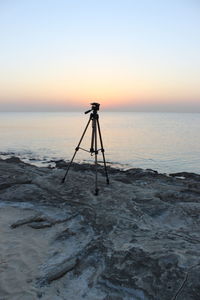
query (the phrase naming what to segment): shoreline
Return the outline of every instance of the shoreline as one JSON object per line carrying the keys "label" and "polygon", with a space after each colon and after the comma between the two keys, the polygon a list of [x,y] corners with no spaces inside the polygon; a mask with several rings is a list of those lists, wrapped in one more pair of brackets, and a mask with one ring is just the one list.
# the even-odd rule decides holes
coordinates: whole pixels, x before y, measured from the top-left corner
{"label": "shoreline", "polygon": [[186,172],[168,175],[161,174],[156,171],[133,168],[126,171],[109,168],[110,185],[107,185],[103,172],[103,168],[99,166],[98,182],[100,190],[98,196],[94,196],[94,169],[92,164],[73,164],[66,182],[61,184],[67,163],[63,161],[56,161],[56,168],[46,167],[41,168],[23,162],[17,157],[4,160],[0,159],[0,217],[1,223],[0,240],[0,294],[3,300],[53,299],[88,300],[130,300],[135,299],[147,300],[158,299],[167,300],[176,298],[199,300],[199,285],[200,263],[199,257],[200,245],[199,241],[200,209],[200,175]]}
{"label": "shoreline", "polygon": [[[16,158],[20,160],[26,164],[29,164],[41,168],[39,167],[44,167],[55,168],[60,161],[62,165],[66,167],[70,160],[71,159],[67,160],[62,158],[44,158],[46,157],[41,158],[31,157],[27,157],[27,155],[17,154],[14,152],[0,152],[0,160],[4,160],[12,158]],[[171,176],[171,174],[183,174],[193,174],[200,175],[200,172],[187,171],[185,170],[181,171],[167,172],[162,172],[158,170],[150,168],[134,167],[130,164],[127,164],[118,162],[114,162],[106,160],[106,163],[109,168],[114,169],[121,171],[127,171],[132,169],[151,170],[160,174],[168,175]],[[85,165],[86,167],[90,165],[94,165],[94,160],[88,160],[77,160],[72,164],[77,165]],[[103,166],[103,161],[98,161],[99,166]]]}

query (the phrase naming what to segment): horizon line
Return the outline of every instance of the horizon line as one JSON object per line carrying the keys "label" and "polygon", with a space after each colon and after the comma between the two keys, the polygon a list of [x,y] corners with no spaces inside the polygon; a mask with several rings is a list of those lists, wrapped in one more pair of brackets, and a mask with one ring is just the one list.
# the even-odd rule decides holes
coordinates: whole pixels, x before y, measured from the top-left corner
{"label": "horizon line", "polygon": [[[104,110],[100,110],[100,112],[121,113],[188,113],[193,114],[200,113],[200,110],[193,110],[189,111],[183,110],[122,110],[112,109],[114,110],[108,109],[102,109]],[[80,112],[84,113],[84,110],[78,109],[74,110],[67,110],[63,111],[59,110],[33,110],[35,111],[27,110],[8,110],[0,111],[0,113],[67,113]]]}

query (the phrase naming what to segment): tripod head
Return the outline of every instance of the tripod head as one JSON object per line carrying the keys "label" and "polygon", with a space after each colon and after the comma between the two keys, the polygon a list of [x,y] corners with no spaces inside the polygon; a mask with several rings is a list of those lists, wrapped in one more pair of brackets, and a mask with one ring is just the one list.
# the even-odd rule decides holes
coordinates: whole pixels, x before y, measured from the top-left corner
{"label": "tripod head", "polygon": [[99,110],[100,105],[101,104],[97,103],[93,102],[95,103],[91,103],[92,108],[84,113],[86,114],[92,111],[93,113],[97,113],[98,109]]}

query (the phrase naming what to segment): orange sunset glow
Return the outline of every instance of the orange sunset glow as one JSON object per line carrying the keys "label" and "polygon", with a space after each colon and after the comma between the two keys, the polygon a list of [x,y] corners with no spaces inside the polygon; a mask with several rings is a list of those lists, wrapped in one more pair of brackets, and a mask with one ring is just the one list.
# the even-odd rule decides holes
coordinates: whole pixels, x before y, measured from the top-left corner
{"label": "orange sunset glow", "polygon": [[[25,1],[3,4],[0,14],[1,35],[2,47],[0,78],[0,109],[4,111],[11,110],[62,110],[81,109],[93,100],[101,102],[104,109],[133,110],[140,107],[145,110],[150,108],[155,109],[167,106],[173,111],[186,106],[192,110],[200,109],[200,62],[199,58],[200,44],[196,37],[199,35],[199,19],[194,6],[186,3],[181,6],[177,4],[172,7],[171,1],[165,6],[157,3],[154,8],[155,14],[146,0],[145,5],[128,2],[121,6],[109,4],[105,12],[103,4],[95,4],[75,6],[62,2],[54,16],[54,4],[50,2],[47,8],[41,4],[41,9],[37,10],[37,2],[29,4]],[[21,14],[22,7],[26,9],[26,15]]]}

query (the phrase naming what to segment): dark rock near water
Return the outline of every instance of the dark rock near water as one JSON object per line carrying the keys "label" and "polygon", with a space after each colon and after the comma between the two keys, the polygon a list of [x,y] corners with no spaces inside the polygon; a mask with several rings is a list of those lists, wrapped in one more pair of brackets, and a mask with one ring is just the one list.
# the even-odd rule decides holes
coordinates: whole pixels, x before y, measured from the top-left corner
{"label": "dark rock near water", "polygon": [[22,163],[22,161],[17,157],[12,156],[12,157],[6,159],[5,161],[8,163]]}
{"label": "dark rock near water", "polygon": [[180,172],[178,173],[171,173],[170,176],[175,177],[181,177],[189,179],[199,180],[200,182],[200,175],[198,174],[187,172]]}

